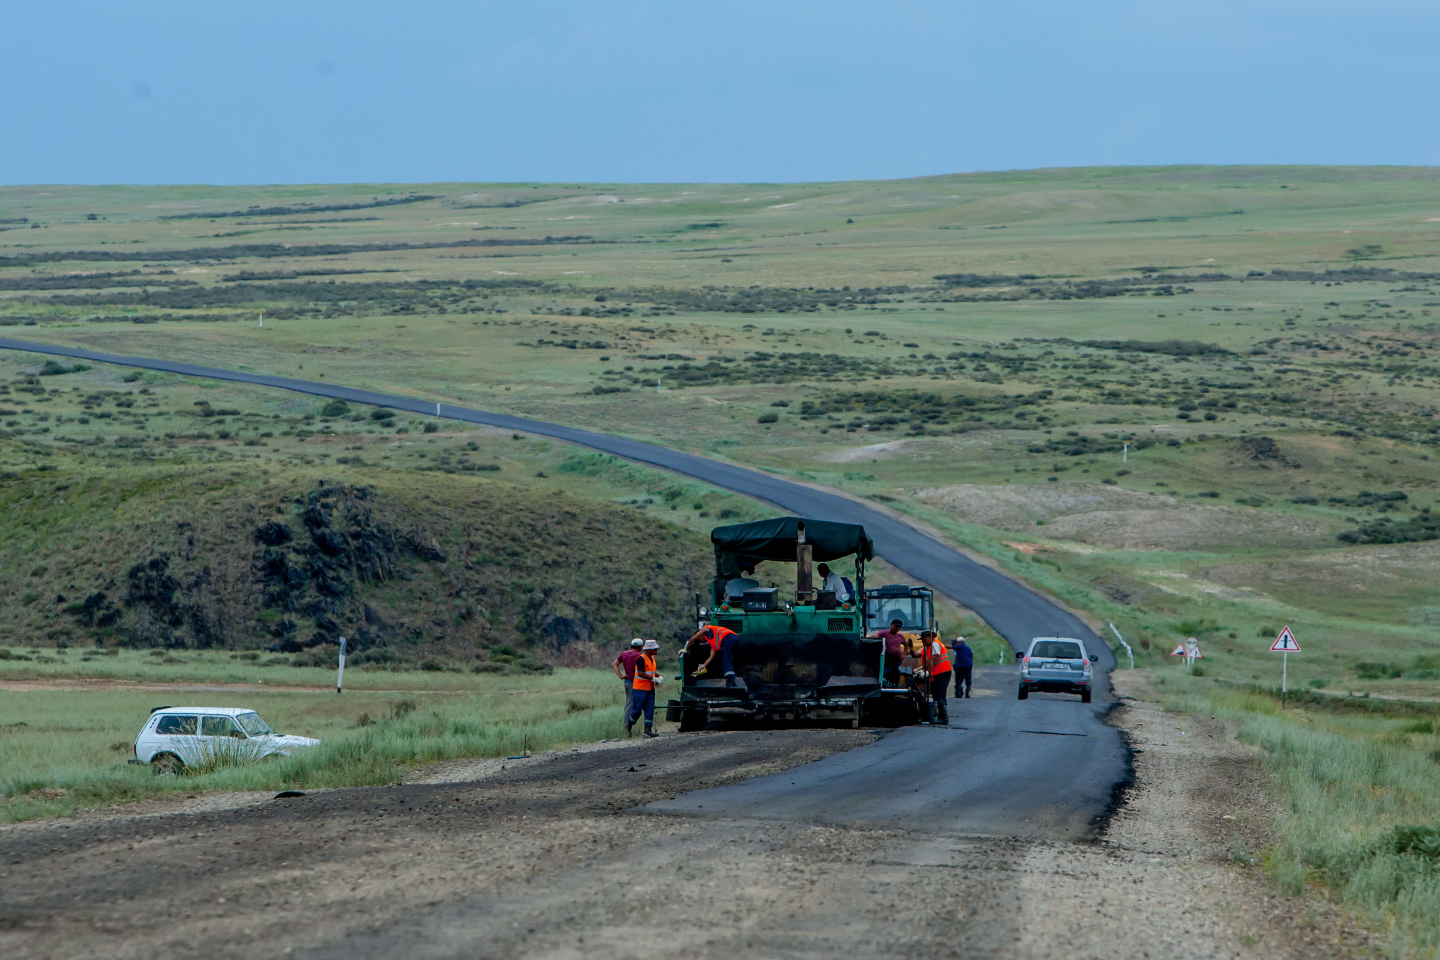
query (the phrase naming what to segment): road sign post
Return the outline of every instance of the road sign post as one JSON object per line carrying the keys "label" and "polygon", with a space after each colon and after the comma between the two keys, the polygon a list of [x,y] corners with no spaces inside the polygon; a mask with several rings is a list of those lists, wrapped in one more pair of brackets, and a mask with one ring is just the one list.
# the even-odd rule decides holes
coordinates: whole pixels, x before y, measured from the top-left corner
{"label": "road sign post", "polygon": [[1282,710],[1285,704],[1288,682],[1288,652],[1294,652],[1299,653],[1301,649],[1290,628],[1287,624],[1282,629],[1270,649],[1273,652],[1282,652]]}

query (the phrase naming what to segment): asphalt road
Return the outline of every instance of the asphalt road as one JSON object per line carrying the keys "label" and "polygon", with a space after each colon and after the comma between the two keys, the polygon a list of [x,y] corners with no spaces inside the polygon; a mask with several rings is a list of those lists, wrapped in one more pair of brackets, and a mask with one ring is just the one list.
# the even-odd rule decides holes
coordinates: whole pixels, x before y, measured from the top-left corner
{"label": "asphalt road", "polygon": [[645,811],[683,816],[820,822],[853,827],[897,829],[943,834],[1006,836],[1051,839],[1077,839],[1091,833],[1096,813],[1109,807],[1116,784],[1126,778],[1128,757],[1114,729],[1101,722],[1108,706],[1081,703],[1078,696],[1034,693],[1024,702],[1016,698],[1016,670],[1012,667],[990,666],[976,668],[974,696],[950,702],[950,726],[923,726],[898,729],[884,740],[780,773],[647,804]]}

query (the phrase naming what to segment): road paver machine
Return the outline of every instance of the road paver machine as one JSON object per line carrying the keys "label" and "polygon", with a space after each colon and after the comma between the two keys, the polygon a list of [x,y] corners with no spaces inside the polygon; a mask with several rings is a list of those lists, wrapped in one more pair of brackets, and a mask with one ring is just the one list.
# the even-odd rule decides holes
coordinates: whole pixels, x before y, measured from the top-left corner
{"label": "road paver machine", "polygon": [[[680,699],[668,702],[667,719],[680,722],[682,731],[698,730],[709,722],[766,722],[823,721],[889,725],[914,723],[918,713],[908,690],[887,687],[882,681],[884,642],[869,637],[867,608],[872,603],[865,588],[865,563],[874,557],[872,542],[861,525],[789,517],[716,527],[711,534],[716,566],[709,597],[695,597],[698,624],[726,627],[738,634],[734,680],[727,684],[717,657],[703,676],[692,676],[710,654],[707,646],[682,655]],[[854,558],[855,576],[849,598],[839,599],[834,592],[816,589],[813,564]],[[752,574],[763,561],[795,564],[794,591],[788,598],[778,585],[762,586]]]}

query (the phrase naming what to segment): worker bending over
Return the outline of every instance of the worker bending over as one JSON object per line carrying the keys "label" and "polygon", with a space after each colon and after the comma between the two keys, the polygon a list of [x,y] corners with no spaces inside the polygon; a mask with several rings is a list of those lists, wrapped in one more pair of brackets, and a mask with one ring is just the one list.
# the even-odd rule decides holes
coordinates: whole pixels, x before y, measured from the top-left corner
{"label": "worker bending over", "polygon": [[630,709],[625,724],[627,736],[631,735],[634,722],[644,713],[644,736],[650,738],[659,737],[653,730],[656,686],[662,682],[656,652],[659,648],[658,642],[652,639],[644,642],[640,658],[636,663]]}
{"label": "worker bending over", "polygon": [[692,673],[692,677],[697,678],[705,673],[718,654],[721,659],[721,666],[727,687],[736,687],[735,656],[739,640],[738,635],[733,631],[725,627],[712,625],[700,628],[687,642],[685,650],[688,655],[693,648],[702,641],[710,647],[709,656],[701,666]]}
{"label": "worker bending over", "polygon": [[927,631],[920,636],[924,646],[923,654],[925,667],[928,672],[930,695],[935,707],[935,721],[942,724],[948,724],[948,707],[947,698],[952,672],[952,666],[945,646],[936,632]]}

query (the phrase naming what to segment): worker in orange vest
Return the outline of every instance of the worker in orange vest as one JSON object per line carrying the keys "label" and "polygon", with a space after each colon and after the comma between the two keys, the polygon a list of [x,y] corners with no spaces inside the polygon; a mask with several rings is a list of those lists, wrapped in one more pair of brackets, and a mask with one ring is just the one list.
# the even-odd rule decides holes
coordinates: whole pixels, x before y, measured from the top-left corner
{"label": "worker in orange vest", "polygon": [[687,641],[686,650],[687,655],[693,647],[703,640],[710,648],[709,656],[701,666],[691,674],[697,678],[705,673],[718,653],[721,658],[721,666],[727,686],[732,688],[738,686],[735,668],[735,655],[738,648],[738,634],[726,627],[710,625],[702,627]]}
{"label": "worker in orange vest", "polygon": [[936,712],[936,721],[942,724],[948,724],[948,708],[947,697],[952,674],[952,666],[947,649],[936,632],[928,631],[922,634],[921,639],[924,644],[924,663],[929,675],[930,693]]}
{"label": "worker in orange vest", "polygon": [[634,722],[644,714],[644,736],[648,738],[659,737],[653,730],[653,721],[656,697],[656,688],[663,680],[659,670],[657,653],[659,646],[657,641],[651,639],[644,642],[640,659],[636,662],[631,702],[625,725],[626,736],[631,735]]}

